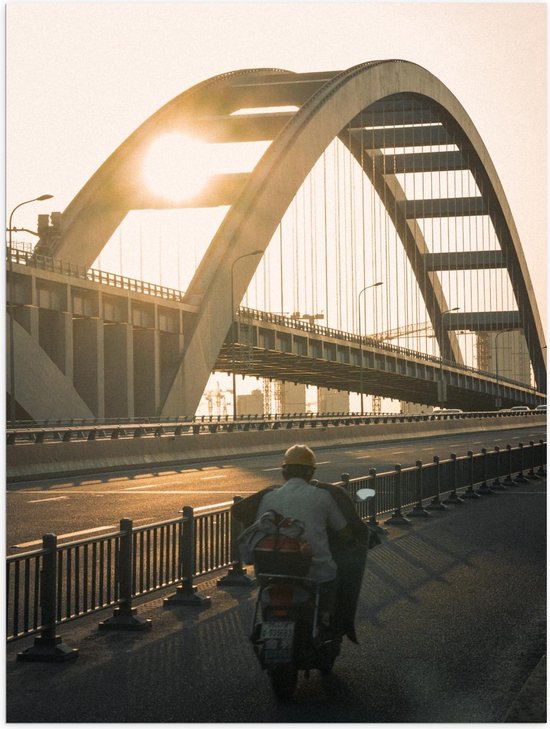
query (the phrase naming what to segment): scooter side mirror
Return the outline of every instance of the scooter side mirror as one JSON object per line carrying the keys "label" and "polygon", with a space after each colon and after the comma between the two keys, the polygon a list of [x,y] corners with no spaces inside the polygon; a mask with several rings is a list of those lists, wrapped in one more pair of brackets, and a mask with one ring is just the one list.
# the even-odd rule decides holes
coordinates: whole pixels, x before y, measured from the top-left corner
{"label": "scooter side mirror", "polygon": [[375,494],[375,490],[370,488],[362,488],[357,491],[355,495],[356,502],[362,502],[374,498]]}

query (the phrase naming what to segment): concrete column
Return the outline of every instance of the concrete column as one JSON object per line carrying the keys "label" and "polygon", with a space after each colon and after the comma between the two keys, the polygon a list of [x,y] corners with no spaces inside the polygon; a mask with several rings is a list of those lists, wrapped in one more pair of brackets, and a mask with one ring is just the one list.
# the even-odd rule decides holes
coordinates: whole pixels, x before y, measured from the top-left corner
{"label": "concrete column", "polygon": [[134,368],[134,409],[135,417],[150,417],[156,415],[159,402],[159,380],[158,333],[151,329],[134,329],[133,334]]}
{"label": "concrete column", "polygon": [[109,323],[104,325],[104,376],[105,398],[105,418],[134,418],[134,378],[133,355],[133,339],[132,328],[127,322],[121,323]]}
{"label": "concrete column", "polygon": [[73,335],[74,371],[73,380],[76,390],[93,412],[96,417],[101,418],[105,417],[104,406],[104,393],[105,389],[104,376],[104,347],[103,322],[95,319],[74,319],[73,324]]}
{"label": "concrete column", "polygon": [[183,337],[175,333],[164,332],[160,332],[159,343],[160,381],[160,390],[163,398],[167,395],[169,388],[178,369],[180,358],[180,354],[183,345],[182,341]]}
{"label": "concrete column", "polygon": [[63,311],[39,310],[37,317],[38,340],[40,345],[62,372],[72,379],[72,364],[73,358],[72,347],[72,315],[68,312]]}

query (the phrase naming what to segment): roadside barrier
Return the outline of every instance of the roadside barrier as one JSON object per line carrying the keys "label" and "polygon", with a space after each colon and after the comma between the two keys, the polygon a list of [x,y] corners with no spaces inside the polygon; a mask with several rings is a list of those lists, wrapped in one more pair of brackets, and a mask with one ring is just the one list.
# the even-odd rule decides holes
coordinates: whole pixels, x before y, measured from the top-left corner
{"label": "roadside barrier", "polygon": [[[57,633],[58,627],[72,620],[110,607],[114,608],[113,616],[99,623],[100,630],[147,630],[152,622],[141,618],[132,602],[136,599],[173,586],[176,592],[164,600],[164,605],[187,605],[207,608],[211,599],[198,594],[194,579],[228,568],[227,575],[218,580],[218,587],[253,584],[240,560],[236,541],[241,527],[231,516],[231,501],[216,509],[184,507],[181,516],[170,520],[134,527],[131,519],[121,519],[119,530],[101,536],[59,544],[55,534],[45,534],[41,549],[6,557],[7,641],[35,635],[34,645],[18,654],[18,660],[41,661],[63,661],[77,657],[79,649],[68,647]],[[365,477],[351,478],[345,473],[337,484],[343,486],[352,498],[359,488],[372,487],[376,492],[374,500],[358,506],[360,516],[378,531],[388,531],[379,525],[377,516],[392,513],[384,524],[391,526],[411,527],[411,516],[430,516],[429,509],[446,509],[448,503],[461,504],[465,498],[480,498],[480,494],[493,495],[508,486],[517,486],[530,480],[523,473],[527,459],[530,467],[529,478],[539,478],[545,476],[546,442],[507,447],[503,458],[498,449],[458,457],[453,453],[445,461],[434,455],[433,462],[404,468],[398,463],[393,471],[378,474],[373,467]],[[506,478],[494,487],[502,475]],[[406,515],[402,512],[413,507]]]}
{"label": "roadside barrier", "polygon": [[203,416],[195,418],[176,418],[162,421],[124,422],[71,421],[67,422],[18,423],[15,427],[9,427],[6,432],[7,445],[11,447],[32,443],[37,444],[60,442],[130,439],[136,438],[189,437],[193,435],[223,433],[291,429],[397,423],[418,423],[434,421],[469,420],[488,418],[530,418],[534,416],[542,417],[541,413],[533,410],[524,412],[505,412],[497,411],[454,413],[435,413],[416,415],[406,415],[393,413],[360,415],[351,413],[290,414],[259,416],[242,416],[235,420],[229,417]]}

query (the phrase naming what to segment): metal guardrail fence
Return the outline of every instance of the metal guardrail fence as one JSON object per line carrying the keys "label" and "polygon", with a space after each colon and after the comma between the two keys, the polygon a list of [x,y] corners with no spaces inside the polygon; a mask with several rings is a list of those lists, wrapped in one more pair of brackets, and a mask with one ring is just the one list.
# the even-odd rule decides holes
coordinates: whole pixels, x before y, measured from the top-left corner
{"label": "metal guardrail fence", "polygon": [[533,410],[512,412],[496,411],[456,413],[437,412],[423,415],[386,414],[374,415],[367,415],[336,413],[329,413],[317,415],[287,414],[271,417],[255,416],[243,417],[236,420],[203,416],[198,418],[165,420],[158,422],[152,421],[100,423],[81,421],[73,421],[69,424],[50,424],[46,421],[39,425],[30,425],[19,424],[17,428],[7,428],[7,446],[18,445],[23,443],[66,442],[73,440],[89,440],[152,437],[177,437],[207,433],[220,433],[325,427],[337,427],[347,425],[365,425],[383,423],[417,423],[438,420],[467,420],[491,417],[513,417],[520,418],[546,414]]}
{"label": "metal guardrail fence", "polygon": [[[135,528],[130,518],[121,520],[119,530],[102,536],[58,544],[55,534],[44,535],[42,549],[7,557],[7,641],[41,633],[32,647],[19,654],[21,660],[62,660],[76,655],[76,650],[65,645],[56,633],[57,626],[114,605],[113,616],[99,624],[101,628],[146,629],[151,623],[138,616],[132,600],[171,586],[177,586],[176,593],[164,601],[169,604],[208,604],[209,599],[199,596],[193,582],[195,578],[213,573],[227,567],[229,571],[219,584],[251,584],[239,559],[236,542],[240,527],[232,518],[229,502],[216,510],[184,508],[180,517]],[[372,468],[367,476],[350,479],[346,473],[338,483],[353,497],[358,489],[368,486],[376,490],[375,500],[357,506],[360,516],[379,530],[377,517],[392,512],[385,524],[408,525],[413,517],[425,516],[429,510],[445,509],[448,505],[545,476],[546,443],[542,441],[525,446],[487,449],[460,457],[455,454],[444,460],[435,455],[433,462],[404,468],[399,465],[392,471],[379,474]],[[402,509],[412,508],[406,515]]]}

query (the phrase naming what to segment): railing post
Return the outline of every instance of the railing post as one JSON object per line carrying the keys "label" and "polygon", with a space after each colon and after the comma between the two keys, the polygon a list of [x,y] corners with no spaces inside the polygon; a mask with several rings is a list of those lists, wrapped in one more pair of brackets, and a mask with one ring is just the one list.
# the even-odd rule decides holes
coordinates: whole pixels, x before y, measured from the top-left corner
{"label": "railing post", "polygon": [[540,480],[538,475],[536,474],[534,469],[535,467],[535,450],[534,441],[530,441],[530,446],[531,466],[528,472],[527,477],[531,480]]}
{"label": "railing post", "polygon": [[528,479],[524,476],[523,472],[524,468],[524,448],[523,443],[519,442],[518,446],[520,449],[520,471],[514,480],[518,483],[527,483]]}
{"label": "railing post", "polygon": [[125,518],[120,520],[120,529],[121,535],[119,539],[118,551],[117,578],[119,590],[119,606],[113,610],[113,616],[99,623],[98,628],[102,630],[116,629],[121,630],[146,630],[152,628],[152,621],[137,615],[137,608],[132,607],[133,535],[133,520]]}
{"label": "railing post", "polygon": [[482,498],[474,491],[474,464],[473,459],[474,455],[472,450],[468,450],[467,454],[468,456],[468,480],[469,484],[467,490],[463,493],[463,498],[470,499],[477,499]]}
{"label": "railing post", "polygon": [[[252,586],[256,582],[255,578],[248,575],[245,568],[243,568],[239,553],[237,540],[242,529],[240,524],[230,512],[230,539],[231,557],[232,563],[226,575],[217,581],[217,586],[221,587],[232,586]],[[238,496],[233,498],[235,503],[243,499]]]}
{"label": "railing post", "polygon": [[432,499],[431,503],[427,505],[426,509],[430,510],[447,511],[447,506],[443,504],[440,498],[441,491],[440,484],[440,457],[436,455],[432,458],[435,465],[436,473],[436,487],[437,489],[435,497]]}
{"label": "railing post", "polygon": [[376,488],[376,482],[377,472],[376,468],[369,468],[369,476],[372,480],[371,486],[375,491],[375,497],[367,502],[367,507],[368,523],[372,531],[373,531],[379,534],[388,535],[388,530],[378,524],[379,522],[376,517],[377,515],[377,505],[379,502],[379,497]]}
{"label": "railing post", "polygon": [[507,451],[507,473],[506,477],[503,482],[504,484],[512,486],[517,486],[517,484],[512,477],[512,446],[508,443],[506,447]]}
{"label": "railing post", "polygon": [[430,517],[429,513],[423,506],[423,491],[422,487],[423,483],[423,465],[421,460],[417,460],[416,463],[415,482],[415,486],[417,502],[412,510],[406,515],[409,517]]}
{"label": "railing post", "polygon": [[539,476],[544,477],[546,476],[546,472],[544,468],[544,452],[545,454],[544,441],[541,439],[539,439],[539,444],[540,448],[539,448],[541,456],[539,460],[540,460],[540,464],[537,473]]}
{"label": "railing post", "polygon": [[483,479],[481,485],[476,491],[478,494],[489,495],[493,495],[494,493],[489,487],[487,483],[487,449],[482,447],[481,451],[483,458],[482,462],[483,468]]}
{"label": "railing post", "polygon": [[402,496],[401,492],[402,474],[402,467],[399,463],[395,465],[394,488],[394,502],[395,510],[390,518],[385,521],[386,524],[395,525],[410,526],[411,524],[410,520],[403,515],[401,511],[401,506]]}
{"label": "railing post", "polygon": [[497,468],[497,474],[495,479],[491,485],[492,490],[506,490],[506,486],[504,486],[500,479],[501,471],[501,462],[500,447],[495,445],[494,449],[496,454]]}
{"label": "railing post", "polygon": [[451,453],[450,456],[452,465],[451,468],[451,486],[452,490],[448,497],[442,502],[445,504],[450,504],[459,505],[464,503],[464,499],[457,494],[457,457],[456,453]]}
{"label": "railing post", "polygon": [[40,636],[35,638],[33,646],[17,654],[17,661],[33,661],[60,662],[77,658],[79,649],[71,648],[63,642],[61,636],[56,635],[57,605],[57,536],[53,534],[45,534],[43,538],[42,548],[46,550],[43,559],[40,588],[40,598],[42,630]]}
{"label": "railing post", "polygon": [[180,542],[179,555],[181,575],[181,584],[176,588],[176,593],[163,600],[164,606],[177,605],[184,605],[202,607],[208,607],[211,602],[211,598],[207,596],[202,596],[197,593],[197,589],[193,584],[195,565],[195,534],[194,511],[191,506],[184,506],[180,526]]}

